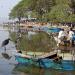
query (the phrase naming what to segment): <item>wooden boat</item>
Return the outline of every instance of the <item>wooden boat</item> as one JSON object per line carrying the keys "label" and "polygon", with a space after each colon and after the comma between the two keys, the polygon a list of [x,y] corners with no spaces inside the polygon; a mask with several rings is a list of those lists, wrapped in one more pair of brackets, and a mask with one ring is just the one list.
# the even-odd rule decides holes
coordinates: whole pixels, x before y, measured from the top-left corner
{"label": "wooden boat", "polygon": [[47,53],[43,55],[37,56],[38,55],[35,56],[27,55],[19,53],[20,54],[15,55],[15,58],[18,62],[18,64],[31,65],[33,65],[44,68],[51,68],[54,64],[55,63],[60,63],[62,59],[62,57],[59,57],[56,52],[50,52],[52,53]]}
{"label": "wooden boat", "polygon": [[32,65],[42,68],[50,68],[62,70],[75,70],[75,61],[69,60],[63,60],[62,57],[60,57],[56,54],[55,53],[51,55],[49,53],[49,55],[35,56],[35,57],[27,55],[19,54],[15,55],[15,60],[18,61],[18,65],[20,64],[23,65],[27,65],[25,66],[29,65],[27,66]]}
{"label": "wooden boat", "polygon": [[32,65],[42,68],[50,68],[62,70],[75,70],[75,62],[70,60],[64,60],[60,57],[57,57],[57,54],[55,54],[45,57],[42,58],[42,56],[40,57],[39,58],[26,55],[22,56],[24,55],[15,55],[15,59],[18,61],[18,64],[24,65],[28,66],[26,65],[30,66],[28,65]]}
{"label": "wooden boat", "polygon": [[18,62],[18,64],[30,65],[34,65],[39,67],[42,68],[51,68],[56,69],[69,70],[75,70],[74,62],[71,60],[63,60],[62,57],[61,57],[56,53],[58,52],[51,52],[49,53],[44,54],[40,55],[35,55],[37,54],[33,55],[29,55],[25,54],[18,53],[20,54],[15,55],[15,58]]}

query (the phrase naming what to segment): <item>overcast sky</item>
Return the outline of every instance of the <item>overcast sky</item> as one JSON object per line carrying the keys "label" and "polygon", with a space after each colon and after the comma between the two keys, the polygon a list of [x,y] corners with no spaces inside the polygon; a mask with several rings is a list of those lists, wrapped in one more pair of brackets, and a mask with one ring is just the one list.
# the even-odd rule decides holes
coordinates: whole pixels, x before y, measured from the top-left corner
{"label": "overcast sky", "polygon": [[20,1],[22,0],[0,0],[0,22],[3,21],[5,21],[7,19],[10,12],[13,7]]}

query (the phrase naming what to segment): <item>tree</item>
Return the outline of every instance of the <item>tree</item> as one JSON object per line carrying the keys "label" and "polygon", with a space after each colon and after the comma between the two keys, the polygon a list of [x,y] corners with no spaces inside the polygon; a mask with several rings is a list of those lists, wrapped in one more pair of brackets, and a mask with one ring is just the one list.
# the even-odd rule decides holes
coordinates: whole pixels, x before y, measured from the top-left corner
{"label": "tree", "polygon": [[37,4],[34,6],[36,7],[31,10],[37,12],[38,18],[39,19],[40,19],[44,18],[45,14],[49,12],[50,12],[51,8],[54,4],[55,3],[54,0],[37,0],[35,4]]}
{"label": "tree", "polygon": [[75,14],[71,14],[66,20],[68,21],[66,22],[74,23],[75,21]]}
{"label": "tree", "polygon": [[65,22],[66,18],[71,14],[66,10],[69,10],[71,8],[67,5],[57,5],[55,6],[54,6],[49,14],[50,20],[50,21],[55,22]]}
{"label": "tree", "polygon": [[74,14],[75,14],[75,0],[71,0],[71,7]]}
{"label": "tree", "polygon": [[[31,0],[23,0],[19,2],[11,11],[9,15],[10,18],[18,18],[18,19],[20,23],[21,18],[23,18],[26,14],[27,13],[26,10],[27,12],[29,8],[28,7],[30,6],[29,2],[30,4]],[[25,14],[25,12],[26,12],[26,13]]]}
{"label": "tree", "polygon": [[32,11],[30,12],[32,13],[30,13],[32,18],[33,17],[34,17],[42,21],[43,20],[51,20],[53,22],[67,22],[68,15],[69,17],[71,14],[75,14],[75,0],[24,0],[20,1],[11,11],[10,16],[12,18],[18,18],[20,21],[22,17],[28,16],[28,12]]}
{"label": "tree", "polygon": [[56,2],[55,6],[52,7],[51,12],[48,13],[48,17],[50,18],[50,21],[55,22],[74,22],[74,18],[75,20],[74,15],[73,13],[72,15],[73,10],[72,12],[72,7],[71,6],[73,3],[69,0],[56,0]]}
{"label": "tree", "polygon": [[17,4],[11,11],[10,15],[9,13],[10,18],[18,18],[19,22],[19,24],[21,19],[24,15],[23,8],[22,9],[21,4]]}
{"label": "tree", "polygon": [[12,18],[18,18],[19,20],[23,17],[29,12],[26,11],[32,11],[32,13],[35,13],[36,17],[37,18],[41,18],[41,20],[44,14],[45,16],[45,13],[49,12],[51,8],[54,4],[54,0],[23,0],[17,4],[11,11],[10,15],[8,15]]}

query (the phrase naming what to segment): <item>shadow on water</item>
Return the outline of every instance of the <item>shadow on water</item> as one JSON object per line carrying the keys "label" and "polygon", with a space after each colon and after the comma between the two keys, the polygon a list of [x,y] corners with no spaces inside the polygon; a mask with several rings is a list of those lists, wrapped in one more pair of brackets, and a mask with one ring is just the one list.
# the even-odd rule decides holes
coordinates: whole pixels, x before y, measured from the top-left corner
{"label": "shadow on water", "polygon": [[12,56],[10,56],[6,53],[1,53],[4,58],[10,60]]}
{"label": "shadow on water", "polygon": [[14,71],[23,72],[28,75],[75,75],[75,71],[67,71],[59,70],[47,69],[40,68],[32,66],[28,66],[20,65],[16,65],[14,69]]}

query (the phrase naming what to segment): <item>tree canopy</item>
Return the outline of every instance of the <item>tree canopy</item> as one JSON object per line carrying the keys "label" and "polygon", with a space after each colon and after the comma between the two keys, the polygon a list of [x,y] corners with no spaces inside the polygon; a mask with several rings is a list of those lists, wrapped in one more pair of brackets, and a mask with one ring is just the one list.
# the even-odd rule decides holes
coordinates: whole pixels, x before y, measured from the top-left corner
{"label": "tree canopy", "polygon": [[[17,45],[17,50],[28,51],[33,51],[40,52],[38,51],[46,52],[51,51],[53,47],[54,49],[56,47],[56,43],[54,39],[55,38],[53,38],[46,33],[44,32],[39,32],[41,33],[37,32],[36,33],[35,35],[31,35],[29,36],[28,34],[24,34],[24,36],[22,33],[22,39],[21,37]],[[16,40],[16,33],[11,33],[10,35],[12,40]]]}
{"label": "tree canopy", "polygon": [[[56,22],[74,22],[75,20],[75,0],[21,0],[11,11],[10,16],[9,14],[10,18],[16,18],[20,19],[29,15],[30,14],[31,14],[31,17],[34,17],[40,20],[44,20],[43,19],[47,20],[48,18],[49,21]],[[30,13],[28,13],[29,11]]]}
{"label": "tree canopy", "polygon": [[73,13],[75,8],[74,5],[73,1],[75,0],[71,1],[72,0],[55,0],[56,2],[55,6],[53,6],[51,10],[48,14],[48,16],[50,19],[50,21],[55,22],[65,22],[63,23],[67,22],[71,22],[71,23],[75,21],[75,14]]}

